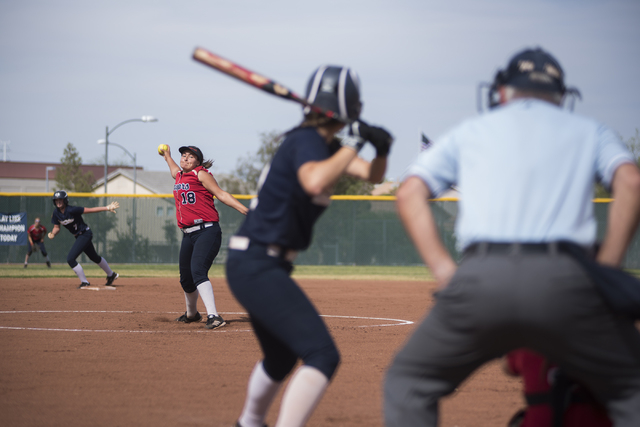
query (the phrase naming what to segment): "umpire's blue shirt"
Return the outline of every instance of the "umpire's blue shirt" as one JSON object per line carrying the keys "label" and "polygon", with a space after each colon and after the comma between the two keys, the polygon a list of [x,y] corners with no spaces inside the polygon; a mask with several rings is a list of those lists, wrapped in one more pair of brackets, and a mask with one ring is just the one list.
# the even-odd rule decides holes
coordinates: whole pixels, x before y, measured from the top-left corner
{"label": "umpire's blue shirt", "polygon": [[593,120],[576,115],[550,103],[534,99],[519,99],[511,102],[474,119],[467,120],[434,142],[433,147],[421,153],[415,162],[408,168],[405,177],[416,176],[422,179],[436,196],[455,184],[461,193],[456,229],[459,250],[477,241],[507,242],[542,242],[566,240],[583,245],[594,244],[596,236],[596,223],[593,213],[594,184],[597,179],[609,188],[616,168],[624,163],[634,161],[633,157],[613,131]]}
{"label": "umpire's blue shirt", "polygon": [[329,194],[316,197],[309,196],[304,190],[298,180],[297,172],[302,165],[310,161],[321,161],[331,157],[332,151],[330,147],[314,128],[298,128],[288,133],[270,164],[263,170],[257,198],[252,201],[250,211],[237,234],[249,237],[252,241],[264,244],[276,244],[288,249],[299,250],[307,249],[311,241],[313,225],[329,204]]}

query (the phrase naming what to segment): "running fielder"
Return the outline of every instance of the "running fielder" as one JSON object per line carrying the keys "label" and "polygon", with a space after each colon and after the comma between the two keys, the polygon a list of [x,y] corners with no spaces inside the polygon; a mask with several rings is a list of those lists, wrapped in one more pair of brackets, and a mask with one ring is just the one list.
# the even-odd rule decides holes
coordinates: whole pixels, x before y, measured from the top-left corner
{"label": "running fielder", "polygon": [[65,191],[59,190],[54,193],[53,198],[53,204],[57,207],[52,214],[51,222],[54,224],[53,229],[47,236],[52,240],[60,231],[60,224],[68,229],[74,236],[76,240],[69,252],[67,257],[67,261],[69,265],[81,281],[79,288],[90,286],[82,267],[76,260],[79,255],[83,252],[89,257],[89,259],[100,266],[107,275],[107,280],[104,286],[112,286],[114,281],[119,277],[118,273],[113,272],[105,259],[98,255],[93,245],[92,240],[93,235],[91,230],[82,218],[82,214],[108,211],[115,213],[117,208],[119,208],[119,203],[115,202],[103,207],[96,207],[88,208],[76,206],[70,206],[68,202],[68,196]]}

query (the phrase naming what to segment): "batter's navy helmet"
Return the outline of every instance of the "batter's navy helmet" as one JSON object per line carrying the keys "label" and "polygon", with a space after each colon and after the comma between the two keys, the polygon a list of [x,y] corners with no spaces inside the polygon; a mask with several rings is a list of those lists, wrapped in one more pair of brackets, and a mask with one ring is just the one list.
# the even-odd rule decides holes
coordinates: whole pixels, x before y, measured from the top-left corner
{"label": "batter's navy helmet", "polygon": [[68,206],[68,194],[63,190],[59,190],[55,192],[53,196],[52,201],[55,207],[55,201],[60,199],[64,200],[65,207],[66,206]]}
{"label": "batter's navy helmet", "polygon": [[[358,119],[362,108],[362,104],[360,98],[360,82],[357,73],[349,68],[338,66],[322,66],[315,71],[308,81],[306,92],[306,98],[309,103],[322,109],[331,111],[337,114],[336,119],[347,123]],[[307,107],[305,113],[309,112]]]}

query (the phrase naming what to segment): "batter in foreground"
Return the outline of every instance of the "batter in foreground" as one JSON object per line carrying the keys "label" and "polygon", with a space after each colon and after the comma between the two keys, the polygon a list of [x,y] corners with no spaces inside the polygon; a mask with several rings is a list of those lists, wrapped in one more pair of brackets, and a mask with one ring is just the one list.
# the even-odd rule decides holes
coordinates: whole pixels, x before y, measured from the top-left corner
{"label": "batter in foreground", "polygon": [[[369,126],[358,120],[361,109],[359,79],[351,69],[335,66],[318,68],[309,81],[305,96],[312,105],[335,113],[335,119],[317,112],[306,112],[302,123],[287,133],[272,161],[263,171],[257,198],[253,202],[246,219],[236,235],[231,238],[226,271],[230,289],[249,314],[253,328],[263,351],[264,359],[256,364],[250,378],[244,409],[237,423],[237,427],[262,427],[268,410],[283,381],[301,358],[302,364],[293,375],[284,394],[276,427],[295,427],[304,425],[324,393],[339,363],[339,353],[327,328],[314,306],[290,276],[297,252],[310,246],[313,225],[329,204],[334,184],[344,173],[371,182],[380,182],[384,177],[391,140],[390,134],[381,128]],[[368,140],[378,151],[371,163],[357,156],[358,151]],[[340,143],[334,136],[346,126],[352,131]]]}

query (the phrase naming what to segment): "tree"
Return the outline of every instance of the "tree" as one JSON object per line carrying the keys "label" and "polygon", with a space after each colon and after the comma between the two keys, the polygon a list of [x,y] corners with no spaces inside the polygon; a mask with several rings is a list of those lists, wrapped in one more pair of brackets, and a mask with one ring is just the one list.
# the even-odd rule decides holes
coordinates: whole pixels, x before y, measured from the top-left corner
{"label": "tree", "polygon": [[370,195],[374,188],[374,184],[346,175],[342,175],[339,179],[334,188],[333,194],[338,195]]}
{"label": "tree", "polygon": [[258,186],[258,181],[263,168],[270,163],[281,143],[281,132],[275,131],[260,133],[261,144],[256,154],[247,153],[246,157],[238,158],[236,168],[231,176],[221,176],[217,179],[221,188],[228,192],[235,194],[256,194]]}
{"label": "tree", "polygon": [[91,192],[95,179],[92,172],[85,173],[81,170],[82,160],[78,152],[72,143],[68,143],[64,150],[61,160],[61,164],[56,171],[56,189],[61,190],[65,190],[71,192]]}
{"label": "tree", "polygon": [[636,127],[636,133],[635,137],[630,137],[625,143],[632,154],[636,159],[638,165],[640,168],[640,130]]}

